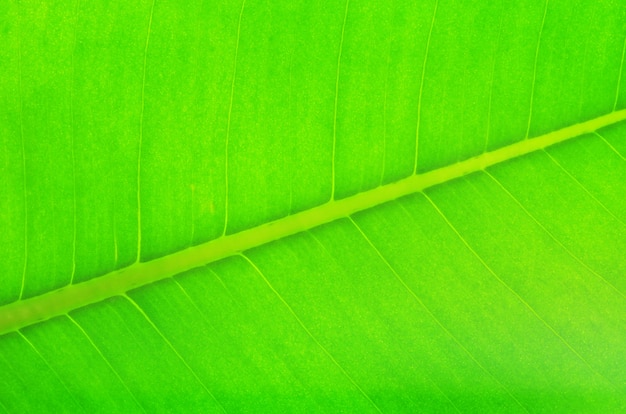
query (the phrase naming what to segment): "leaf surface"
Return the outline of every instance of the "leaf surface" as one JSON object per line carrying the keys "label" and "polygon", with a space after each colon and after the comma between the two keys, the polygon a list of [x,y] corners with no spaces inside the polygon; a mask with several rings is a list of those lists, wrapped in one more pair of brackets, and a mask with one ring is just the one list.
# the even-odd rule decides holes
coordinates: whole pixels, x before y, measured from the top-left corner
{"label": "leaf surface", "polygon": [[624,61],[626,9],[622,2],[542,1],[466,5],[459,2],[273,2],[52,2],[6,1],[1,9],[0,101],[0,412],[620,412],[626,408],[624,367],[626,343],[626,202],[626,146]]}

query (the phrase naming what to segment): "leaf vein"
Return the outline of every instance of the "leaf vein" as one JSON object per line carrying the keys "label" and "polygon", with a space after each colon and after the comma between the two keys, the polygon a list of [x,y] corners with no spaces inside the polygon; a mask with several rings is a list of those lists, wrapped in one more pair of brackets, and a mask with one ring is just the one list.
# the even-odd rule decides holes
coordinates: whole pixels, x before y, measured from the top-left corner
{"label": "leaf vein", "polygon": [[622,52],[617,82],[616,93],[613,108],[614,112],[617,108],[618,101],[619,99],[620,91],[622,76],[623,67],[625,54],[626,54],[626,36],[623,43],[623,45]]}
{"label": "leaf vein", "polygon": [[251,259],[243,253],[239,255],[246,260],[249,264],[263,280],[288,310],[301,327],[323,352],[339,369],[342,373],[355,387],[373,406],[378,412],[383,413],[377,405],[369,396],[356,382],[346,370],[333,356],[327,349],[312,333],[298,316],[293,309],[278,291],[274,287]]}
{"label": "leaf vein", "polygon": [[228,161],[229,155],[229,148],[231,125],[232,112],[237,69],[241,30],[242,17],[244,12],[246,0],[243,0],[239,15],[237,29],[234,60],[229,103],[225,144],[225,156],[224,160],[225,168],[224,172],[225,176],[225,212],[224,225],[222,233],[222,237],[226,235],[228,224],[228,215],[229,205],[228,201],[229,197],[229,182],[228,178],[229,172],[229,165]]}
{"label": "leaf vein", "polygon": [[141,100],[139,124],[138,155],[137,158],[137,252],[136,263],[140,262],[141,256],[141,241],[142,237],[141,224],[141,161],[142,155],[144,115],[145,105],[145,88],[146,82],[147,62],[149,43],[154,11],[156,0],[153,0],[151,6],[148,24],[144,53],[141,90]]}
{"label": "leaf vein", "polygon": [[568,248],[528,210],[524,206],[500,181],[485,169],[484,173],[488,176],[512,199],[524,213],[536,223],[545,233],[571,257],[591,273],[600,279],[619,295],[626,299],[626,295],[615,286],[594,270]]}
{"label": "leaf vein", "polygon": [[70,280],[69,284],[73,284],[76,271],[76,256],[77,222],[77,197],[76,190],[77,186],[76,177],[75,136],[75,114],[74,110],[75,68],[75,53],[77,42],[78,22],[78,18],[80,11],[80,0],[76,0],[75,25],[73,34],[71,58],[69,102],[70,118],[71,127],[70,130],[70,140],[72,175],[72,191],[73,207],[72,240],[72,263]]}
{"label": "leaf vein", "polygon": [[131,397],[142,411],[146,412],[144,408],[136,398],[133,392],[129,389],[127,385],[120,376],[116,369],[112,365],[110,362],[104,355],[99,348],[83,328],[71,315],[67,314],[66,317],[79,329],[82,334],[88,341],[93,347],[107,365],[123,386],[128,392]]}
{"label": "leaf vein", "polygon": [[76,400],[75,396],[69,389],[65,383],[61,378],[58,373],[41,354],[31,341],[19,330],[17,332],[21,337],[33,350],[42,361],[48,368],[63,387],[65,389],[72,400],[77,406],[84,410],[84,407]]}
{"label": "leaf vein", "polygon": [[444,220],[466,247],[478,260],[489,273],[517,298],[542,324],[547,328],[584,364],[593,372],[601,376],[580,353],[573,348],[571,344],[562,336],[525,300],[508,284],[501,278],[497,274],[472,247],[443,213],[429,196],[423,193],[428,201]]}
{"label": "leaf vein", "polygon": [[[398,274],[382,254],[351,216],[347,217],[352,224],[384,263],[394,275],[395,277],[415,300],[419,306],[425,309],[427,313],[446,334],[451,337],[456,344],[469,355],[472,360],[482,368],[482,366],[474,359],[472,354],[467,351],[458,341],[455,336],[450,333],[443,325],[432,313],[430,310],[413,291]],[[450,398],[448,394],[432,379],[430,375],[427,373],[428,378],[449,402],[457,412],[461,412],[454,402]]]}
{"label": "leaf vein", "polygon": [[344,38],[350,0],[346,0],[345,10],[341,33],[337,63],[334,104],[333,125],[333,136],[331,162],[331,175],[332,179],[330,200],[333,201],[335,198],[336,176],[335,166],[336,158],[337,125],[338,104],[340,71],[341,65],[341,59],[343,50]]}
{"label": "leaf vein", "polygon": [[28,258],[28,195],[27,188],[26,159],[24,127],[23,102],[22,59],[22,41],[21,18],[20,2],[17,2],[18,12],[18,20],[17,24],[18,28],[18,85],[19,107],[19,118],[21,142],[22,160],[23,191],[24,207],[24,259],[21,283],[19,295],[19,300],[22,300],[24,291],[27,272]]}
{"label": "leaf vein", "polygon": [[223,412],[227,412],[226,411],[220,402],[214,395],[206,386],[196,373],[173,345],[156,325],[152,320],[144,311],[131,297],[127,295],[123,295],[124,298],[128,300],[145,319],[152,327],[167,345],[174,353],[177,357],[185,366],[195,379],[212,399],[216,402]]}
{"label": "leaf vein", "polygon": [[626,161],[626,159],[610,142],[602,135],[596,131],[593,132],[593,133],[604,141],[605,144],[623,160]]}
{"label": "leaf vein", "polygon": [[585,186],[565,168],[563,166],[558,160],[547,151],[545,149],[541,150],[549,157],[551,161],[555,164],[571,179],[591,198],[607,213],[617,221],[626,227],[626,224],[619,218],[609,209],[606,206],[606,205],[590,192],[588,188]]}
{"label": "leaf vein", "polygon": [[426,45],[423,63],[421,76],[419,93],[418,100],[417,116],[416,135],[415,150],[414,163],[413,174],[414,176],[417,172],[419,141],[419,135],[421,119],[421,109],[423,90],[424,83],[428,57],[433,29],[435,22],[438,6],[439,0],[436,0],[432,17],[428,35]]}
{"label": "leaf vein", "polygon": [[533,106],[536,83],[537,68],[539,53],[544,26],[547,13],[548,5],[549,0],[546,0],[541,24],[538,37],[534,60],[533,75],[531,92],[530,97],[530,101],[529,114],[525,139],[528,139],[530,131],[533,111]]}

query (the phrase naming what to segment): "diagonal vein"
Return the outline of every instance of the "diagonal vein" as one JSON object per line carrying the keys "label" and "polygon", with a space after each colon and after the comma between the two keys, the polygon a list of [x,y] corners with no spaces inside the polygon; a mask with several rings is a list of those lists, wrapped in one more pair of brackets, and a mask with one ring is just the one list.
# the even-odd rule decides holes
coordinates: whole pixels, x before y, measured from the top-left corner
{"label": "diagonal vein", "polygon": [[526,133],[525,137],[528,138],[529,136],[533,111],[533,105],[536,83],[537,72],[537,68],[539,53],[544,26],[547,13],[548,5],[549,0],[546,0],[541,24],[538,36],[534,60],[533,72],[532,87],[530,97],[529,114]]}
{"label": "diagonal vein", "polygon": [[571,257],[591,273],[603,281],[608,286],[624,299],[626,299],[626,295],[622,292],[613,284],[594,270],[568,248],[529,211],[524,206],[497,178],[487,171],[484,172],[518,205],[521,210],[539,226],[545,233]]}
{"label": "diagonal vein", "polygon": [[[18,380],[24,388],[26,383],[24,380],[23,372],[17,369],[12,365],[11,361],[16,359],[8,358],[0,351],[0,360],[4,362],[5,367],[9,369],[3,369],[3,372],[9,372],[13,377],[18,379]],[[3,394],[0,394],[0,398],[7,399],[7,398],[11,401],[16,401],[19,392],[14,389],[12,390],[8,388],[3,388]],[[3,380],[4,384],[7,383]]]}
{"label": "diagonal vein", "polygon": [[80,408],[85,409],[81,405],[76,399],[73,393],[69,389],[58,373],[41,354],[37,348],[34,345],[22,332],[18,330],[19,335],[32,349],[53,374],[67,392],[72,400]]}
{"label": "diagonal vein", "polygon": [[591,198],[607,213],[617,221],[623,225],[626,225],[623,220],[617,217],[606,205],[590,192],[590,190],[567,170],[558,160],[547,151],[544,150],[544,153],[546,153],[552,162],[555,164],[570,178]]}
{"label": "diagonal vein", "polygon": [[419,136],[420,125],[421,119],[421,109],[423,90],[427,60],[429,52],[430,44],[438,6],[438,0],[435,3],[433,14],[431,22],[427,39],[422,69],[419,92],[417,114],[416,136],[415,149],[414,163],[413,174],[416,174],[417,170],[418,158]]}
{"label": "diagonal vein", "polygon": [[386,71],[384,88],[383,107],[383,126],[382,147],[383,145],[382,154],[382,164],[380,177],[379,182],[379,186],[383,184],[385,175],[386,162],[387,150],[387,134],[388,122],[387,117],[388,95],[389,79],[390,75],[392,40],[389,40],[388,45],[386,67]]}
{"label": "diagonal vein", "polygon": [[307,327],[284,298],[273,286],[257,266],[245,254],[241,253],[241,255],[264,281],[272,291],[279,299],[288,310],[302,328],[307,334],[324,353],[338,368],[342,373],[357,389],[373,406],[378,412],[383,413],[376,404],[367,394],[355,381],[349,373],[345,369],[319,341]]}
{"label": "diagonal vein", "polygon": [[[502,40],[501,42],[503,24],[502,23],[504,19],[501,15],[499,20],[497,36],[495,49],[490,72],[489,88],[489,92],[486,127],[484,147],[483,148],[483,152],[487,151],[489,144],[490,137],[491,131],[491,121],[493,105],[493,101],[494,85],[496,68],[498,60],[498,54],[501,48]],[[500,14],[503,14],[504,10],[504,3]]]}
{"label": "diagonal vein", "polygon": [[626,161],[626,158],[602,135],[595,131],[594,134],[600,138],[609,148],[623,160]]}
{"label": "diagonal vein", "polygon": [[237,29],[232,77],[230,94],[227,120],[227,124],[225,142],[225,156],[224,160],[225,166],[224,174],[225,186],[225,202],[224,209],[225,213],[223,230],[222,232],[222,236],[226,235],[228,224],[228,213],[229,207],[228,203],[229,195],[228,167],[229,145],[231,125],[232,112],[236,77],[239,51],[242,17],[244,12],[246,0],[243,0],[239,15]]}
{"label": "diagonal vein", "polygon": [[194,246],[151,261],[135,263],[127,267],[90,280],[48,292],[41,295],[0,306],[0,335],[52,317],[65,314],[74,309],[125,293],[130,290],[219,260],[257,246],[301,232],[352,214],[451,180],[576,137],[619,122],[626,119],[625,109],[520,142],[444,167],[416,175],[339,200],[333,200],[313,208],[249,229]]}
{"label": "diagonal vein", "polygon": [[196,373],[173,345],[156,325],[151,319],[137,303],[127,295],[123,295],[136,309],[146,320],[162,339],[166,344],[174,353],[177,357],[185,366],[199,384],[206,392],[217,404],[223,412],[227,412],[226,411],[218,399],[217,400],[213,393],[207,388],[203,382]]}
{"label": "diagonal vein", "polygon": [[140,262],[141,256],[141,184],[141,159],[142,155],[143,133],[145,102],[145,87],[146,83],[147,61],[148,50],[152,24],[155,4],[157,0],[153,0],[151,6],[147,31],[144,53],[141,90],[141,103],[139,125],[138,153],[137,160],[137,253],[136,262]]}
{"label": "diagonal vein", "polygon": [[[525,406],[510,392],[508,388],[497,379],[490,371],[486,369],[464,345],[460,341],[433,313],[426,305],[408,285],[404,280],[391,265],[356,222],[354,221],[352,217],[349,217],[350,220],[362,236],[403,286],[420,306],[424,309],[434,322],[453,340],[456,345],[460,347],[465,354],[483,371],[505,390],[508,395],[521,407],[527,412],[528,412]],[[400,204],[400,206],[404,211],[405,207]],[[452,404],[456,408],[455,404],[448,398]]]}
{"label": "diagonal vein", "polygon": [[428,195],[423,193],[425,197],[452,230],[466,247],[476,258],[489,273],[513,295],[554,335],[592,372],[606,380],[612,385],[611,381],[610,381],[596,370],[590,364],[562,335],[557,332],[555,328],[551,325],[518,293],[497,274],[485,261],[471,246]]}
{"label": "diagonal vein", "polygon": [[[315,234],[313,231],[308,231],[307,233],[314,241],[325,253],[333,262],[337,266],[341,268],[341,265],[333,255],[331,251]],[[458,409],[448,396],[440,387],[431,377],[427,372],[426,377],[430,384],[432,384],[441,394],[445,398],[450,402],[452,407],[459,411]],[[415,401],[411,396],[407,396],[408,400]]]}
{"label": "diagonal vein", "polygon": [[24,128],[23,101],[22,70],[22,44],[21,22],[19,6],[20,3],[18,2],[18,59],[18,85],[19,107],[19,115],[22,157],[23,194],[24,204],[24,259],[19,298],[21,300],[23,296],[27,271],[28,255],[28,199],[27,186],[25,141]]}
{"label": "diagonal vein", "polygon": [[337,63],[337,69],[335,87],[334,109],[333,122],[333,137],[331,161],[331,173],[332,179],[330,200],[333,201],[335,197],[335,187],[336,183],[335,170],[336,146],[337,126],[338,99],[339,95],[339,85],[341,62],[343,48],[345,29],[348,13],[350,0],[346,0],[345,12],[342,27]]}
{"label": "diagonal vein", "polygon": [[626,51],[626,39],[625,37],[623,44],[622,52],[619,70],[618,76],[617,83],[615,98],[613,107],[613,111],[617,110],[618,99],[619,101],[621,82],[622,78],[622,74],[624,62],[624,59]]}
{"label": "diagonal vein", "polygon": [[88,341],[93,347],[99,355],[123,386],[128,392],[131,397],[142,411],[146,412],[142,405],[141,405],[127,385],[120,376],[116,369],[112,366],[110,362],[96,345],[88,334],[83,328],[73,317],[68,314],[66,317],[72,322]]}
{"label": "diagonal vein", "polygon": [[80,11],[80,0],[76,0],[75,23],[72,44],[70,82],[69,101],[71,129],[70,130],[70,147],[71,153],[72,175],[73,222],[72,239],[72,264],[70,280],[71,285],[74,281],[76,270],[76,250],[77,228],[77,187],[76,172],[75,139],[76,141],[75,124],[74,97],[75,91],[75,54],[77,42],[78,22],[78,18]]}
{"label": "diagonal vein", "polygon": [[217,332],[217,330],[215,327],[201,310],[198,306],[195,300],[190,296],[185,288],[178,282],[176,278],[172,278],[174,282],[180,291],[181,291],[192,306],[206,324],[206,325],[210,327],[212,331]]}

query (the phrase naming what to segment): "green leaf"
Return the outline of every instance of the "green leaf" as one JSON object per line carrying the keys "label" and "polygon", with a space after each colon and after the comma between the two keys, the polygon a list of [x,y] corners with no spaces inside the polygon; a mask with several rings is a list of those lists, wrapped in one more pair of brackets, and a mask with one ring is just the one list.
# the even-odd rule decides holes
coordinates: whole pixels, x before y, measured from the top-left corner
{"label": "green leaf", "polygon": [[626,9],[621,1],[482,2],[365,2],[219,1],[65,2],[8,0],[0,5],[0,344],[0,412],[620,412],[626,410],[626,260],[626,138],[626,82],[622,82],[626,41]]}

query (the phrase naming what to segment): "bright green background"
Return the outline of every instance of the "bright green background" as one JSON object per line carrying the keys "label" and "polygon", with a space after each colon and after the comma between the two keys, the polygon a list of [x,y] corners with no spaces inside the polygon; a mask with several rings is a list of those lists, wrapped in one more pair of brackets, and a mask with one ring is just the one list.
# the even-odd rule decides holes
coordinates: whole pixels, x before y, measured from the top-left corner
{"label": "bright green background", "polygon": [[[127,267],[139,257],[144,261],[409,176],[626,107],[623,57],[626,32],[626,4],[622,1],[438,1],[258,1],[170,1],[0,1],[0,305]],[[0,412],[207,412],[421,412],[614,412],[626,410],[626,163],[626,126],[616,126],[569,142],[271,244],[54,319],[0,337]]]}

